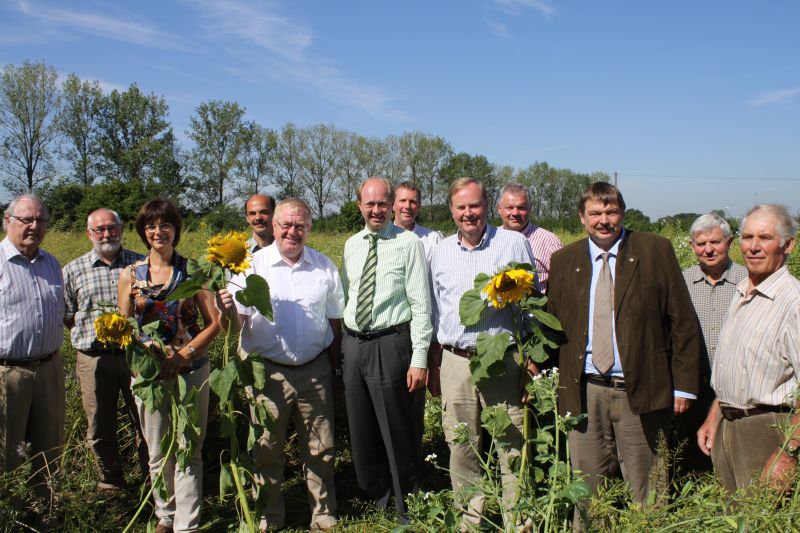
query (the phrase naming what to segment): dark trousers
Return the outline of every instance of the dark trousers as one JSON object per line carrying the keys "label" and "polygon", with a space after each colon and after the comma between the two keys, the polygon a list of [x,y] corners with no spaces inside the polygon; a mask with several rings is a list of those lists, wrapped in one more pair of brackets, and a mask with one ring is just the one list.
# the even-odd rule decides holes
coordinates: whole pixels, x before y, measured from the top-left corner
{"label": "dark trousers", "polygon": [[407,388],[406,377],[411,357],[411,335],[407,332],[388,334],[373,340],[360,340],[346,334],[343,342],[344,362],[342,367],[353,460],[359,487],[381,507],[388,506],[391,495],[395,495],[395,507],[402,518],[405,514],[404,495],[418,490],[418,471],[416,461],[416,430],[413,418],[412,397]]}

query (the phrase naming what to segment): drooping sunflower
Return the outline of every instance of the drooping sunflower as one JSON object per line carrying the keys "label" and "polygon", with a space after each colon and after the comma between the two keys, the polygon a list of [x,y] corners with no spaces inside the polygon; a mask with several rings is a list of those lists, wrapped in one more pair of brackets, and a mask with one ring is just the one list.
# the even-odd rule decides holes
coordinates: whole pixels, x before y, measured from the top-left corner
{"label": "drooping sunflower", "polygon": [[518,301],[532,290],[534,277],[534,273],[524,269],[512,269],[498,273],[491,278],[487,284],[483,287],[482,292],[487,295],[487,299],[491,302],[492,306],[498,309],[504,308],[506,304],[513,303]]}
{"label": "drooping sunflower", "polygon": [[97,340],[107,346],[110,344],[117,345],[124,348],[132,342],[133,338],[133,328],[128,319],[116,312],[107,312],[95,319],[94,326]]}
{"label": "drooping sunflower", "polygon": [[240,273],[246,270],[250,265],[250,253],[247,247],[247,235],[242,232],[231,231],[226,235],[217,235],[211,238],[208,242],[208,253],[207,260],[231,271],[235,273]]}

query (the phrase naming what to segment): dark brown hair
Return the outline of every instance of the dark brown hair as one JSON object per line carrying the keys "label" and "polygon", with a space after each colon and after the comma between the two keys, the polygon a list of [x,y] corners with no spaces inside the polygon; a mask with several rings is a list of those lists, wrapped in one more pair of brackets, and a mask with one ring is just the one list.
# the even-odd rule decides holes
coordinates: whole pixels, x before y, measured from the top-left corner
{"label": "dark brown hair", "polygon": [[182,224],[182,218],[176,206],[169,200],[157,198],[149,201],[141,207],[135,220],[135,228],[142,241],[149,250],[151,247],[147,240],[145,232],[145,226],[159,222],[173,224],[175,233],[173,243],[173,247],[177,247],[180,239]]}
{"label": "dark brown hair", "polygon": [[601,202],[605,206],[611,204],[617,205],[624,214],[626,207],[622,194],[616,186],[606,182],[596,182],[589,185],[583,192],[578,207],[580,213],[584,213],[586,201],[592,200]]}

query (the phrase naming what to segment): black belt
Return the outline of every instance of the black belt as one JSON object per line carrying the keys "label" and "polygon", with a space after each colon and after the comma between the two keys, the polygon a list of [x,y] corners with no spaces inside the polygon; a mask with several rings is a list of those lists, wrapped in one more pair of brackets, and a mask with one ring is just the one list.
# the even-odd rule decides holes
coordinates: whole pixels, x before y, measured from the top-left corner
{"label": "black belt", "polygon": [[476,349],[463,349],[459,348],[449,345],[443,345],[442,348],[454,354],[467,359],[470,359],[476,355]]}
{"label": "black belt", "polygon": [[0,359],[0,366],[11,367],[15,367],[36,368],[42,364],[52,359],[58,352],[58,350],[43,357],[38,359],[28,360],[18,360]]}
{"label": "black belt", "polygon": [[622,378],[610,376],[603,376],[592,374],[586,375],[586,382],[591,384],[614,389],[620,391],[625,391],[626,387],[624,379]]}
{"label": "black belt", "polygon": [[410,332],[410,322],[400,324],[379,330],[365,332],[361,332],[345,327],[346,332],[351,336],[359,340],[373,340],[390,334]]}
{"label": "black belt", "polygon": [[792,407],[785,405],[777,405],[779,406],[759,404],[753,407],[743,409],[724,405],[720,405],[720,408],[723,418],[728,421],[732,421],[751,416],[774,413],[789,413],[793,411]]}

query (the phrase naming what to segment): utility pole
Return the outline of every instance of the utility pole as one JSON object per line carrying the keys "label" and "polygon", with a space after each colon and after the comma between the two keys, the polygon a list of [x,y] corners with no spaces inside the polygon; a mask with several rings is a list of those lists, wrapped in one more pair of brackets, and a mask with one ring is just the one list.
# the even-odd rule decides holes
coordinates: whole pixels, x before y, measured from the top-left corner
{"label": "utility pole", "polygon": [[614,175],[614,186],[617,187],[617,180],[618,174],[615,170]]}

